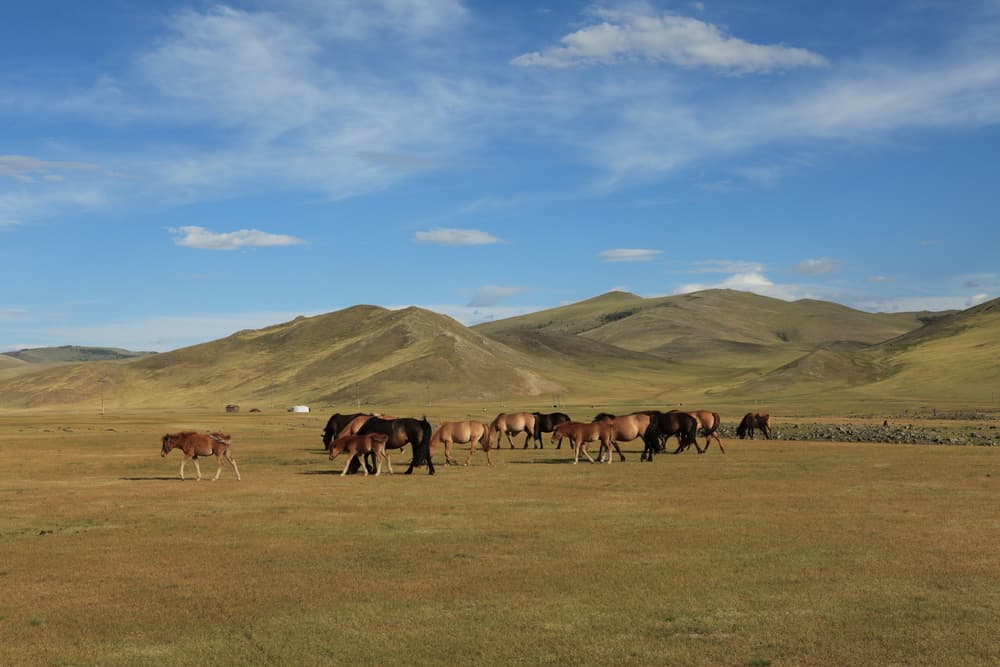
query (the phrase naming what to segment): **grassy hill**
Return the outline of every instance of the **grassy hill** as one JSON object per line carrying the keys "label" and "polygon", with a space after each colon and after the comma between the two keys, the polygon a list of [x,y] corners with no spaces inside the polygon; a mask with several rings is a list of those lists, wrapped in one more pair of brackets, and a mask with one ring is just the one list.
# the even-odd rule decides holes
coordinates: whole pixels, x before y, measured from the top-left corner
{"label": "grassy hill", "polygon": [[226,338],[170,352],[128,360],[50,366],[0,379],[0,406],[16,409],[96,404],[102,392],[111,408],[200,407],[215,409],[229,403],[279,410],[296,403],[343,408],[374,405],[391,410],[393,405],[464,404],[477,411],[507,405],[511,409],[546,407],[550,398],[587,407],[708,405],[739,411],[748,406],[779,405],[802,412],[860,410],[880,401],[904,405],[976,405],[989,410],[1000,387],[997,362],[1000,337],[1000,307],[997,300],[959,313],[872,314],[821,301],[787,302],[730,290],[709,291],[650,300],[619,291],[558,308],[469,328],[447,317],[417,308],[392,311],[375,306],[357,306],[333,313],[236,333]]}
{"label": "grassy hill", "polygon": [[358,306],[335,313],[309,318],[304,317],[263,329],[242,331],[216,341],[125,362],[97,362],[52,368],[0,382],[0,400],[8,407],[32,408],[94,401],[102,386],[108,401],[119,407],[204,406],[255,402],[272,407],[301,402],[342,403],[373,400],[391,402],[420,397],[442,400],[490,398],[499,394],[535,395],[564,389],[533,371],[534,362],[523,354],[469,330],[448,317],[417,308],[394,311],[372,306]]}

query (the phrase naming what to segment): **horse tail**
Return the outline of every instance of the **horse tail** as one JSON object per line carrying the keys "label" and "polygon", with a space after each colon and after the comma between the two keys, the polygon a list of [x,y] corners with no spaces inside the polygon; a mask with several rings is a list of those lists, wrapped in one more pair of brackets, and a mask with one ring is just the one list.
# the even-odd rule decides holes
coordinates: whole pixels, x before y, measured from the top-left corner
{"label": "horse tail", "polygon": [[432,428],[425,415],[424,416],[420,423],[422,430],[422,436],[420,444],[420,448],[421,452],[420,457],[413,457],[419,461],[426,461],[429,465],[431,460],[430,447],[432,436]]}
{"label": "horse tail", "polygon": [[713,423],[710,428],[705,428],[705,435],[709,436],[717,432],[721,424],[721,419],[720,414],[716,412],[712,412],[713,419]]}

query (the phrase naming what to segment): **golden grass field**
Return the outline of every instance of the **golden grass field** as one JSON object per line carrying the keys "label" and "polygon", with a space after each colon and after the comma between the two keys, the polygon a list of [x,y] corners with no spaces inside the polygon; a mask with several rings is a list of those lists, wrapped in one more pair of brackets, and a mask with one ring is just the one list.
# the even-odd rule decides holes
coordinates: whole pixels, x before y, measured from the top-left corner
{"label": "golden grass field", "polygon": [[[994,448],[728,440],[726,452],[658,457],[653,464],[638,463],[639,442],[624,445],[627,463],[572,465],[565,449],[501,450],[492,469],[478,452],[469,468],[445,467],[438,451],[438,475],[400,475],[411,454],[395,455],[396,476],[340,478],[342,459],[331,464],[320,450],[320,433],[328,413],[259,415],[153,411],[125,413],[0,413],[0,665],[408,664],[861,665],[983,665],[1000,663],[1000,560],[997,556],[1000,516],[993,510],[1000,490],[1000,453]],[[243,482],[226,467],[219,482],[178,481],[179,453],[160,459],[160,436],[183,428],[231,432]],[[431,421],[460,415],[435,406]],[[204,477],[214,476],[215,462],[202,460]]]}

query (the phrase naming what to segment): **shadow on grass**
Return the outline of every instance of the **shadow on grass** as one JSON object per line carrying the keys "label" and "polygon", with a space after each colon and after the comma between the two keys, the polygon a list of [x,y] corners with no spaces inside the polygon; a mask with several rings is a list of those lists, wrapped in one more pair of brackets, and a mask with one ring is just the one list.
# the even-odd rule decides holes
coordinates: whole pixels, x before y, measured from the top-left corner
{"label": "shadow on grass", "polygon": [[177,476],[154,476],[152,477],[123,477],[119,480],[126,481],[193,481],[194,477],[188,480],[182,480]]}

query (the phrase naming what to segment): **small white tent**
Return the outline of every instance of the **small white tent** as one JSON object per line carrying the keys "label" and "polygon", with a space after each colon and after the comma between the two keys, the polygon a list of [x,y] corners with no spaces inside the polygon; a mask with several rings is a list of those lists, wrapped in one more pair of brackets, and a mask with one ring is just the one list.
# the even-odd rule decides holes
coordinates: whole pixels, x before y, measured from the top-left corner
{"label": "small white tent", "polygon": [[311,409],[307,406],[303,405],[296,405],[289,408],[287,412],[300,413],[309,413]]}

